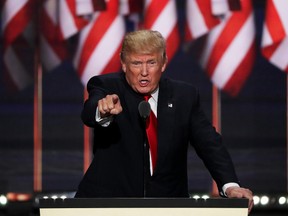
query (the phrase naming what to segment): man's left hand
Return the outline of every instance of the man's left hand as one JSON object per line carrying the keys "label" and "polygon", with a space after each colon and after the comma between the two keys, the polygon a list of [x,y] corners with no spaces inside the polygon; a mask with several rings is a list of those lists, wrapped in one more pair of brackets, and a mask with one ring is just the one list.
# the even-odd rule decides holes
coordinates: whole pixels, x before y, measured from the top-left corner
{"label": "man's left hand", "polygon": [[247,198],[249,201],[248,212],[250,213],[252,209],[254,204],[253,199],[253,195],[252,191],[246,188],[239,187],[235,187],[233,186],[228,188],[227,187],[226,194],[228,198]]}

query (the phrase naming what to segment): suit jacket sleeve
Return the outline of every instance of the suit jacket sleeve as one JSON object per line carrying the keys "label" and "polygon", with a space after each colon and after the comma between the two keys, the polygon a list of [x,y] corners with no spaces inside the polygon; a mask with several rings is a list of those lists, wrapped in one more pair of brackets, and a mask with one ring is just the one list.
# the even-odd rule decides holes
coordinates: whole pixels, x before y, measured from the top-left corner
{"label": "suit jacket sleeve", "polygon": [[103,88],[103,80],[98,77],[92,77],[87,84],[87,90],[89,94],[89,98],[85,101],[83,109],[81,115],[82,120],[84,124],[90,127],[94,127],[98,125],[98,124],[95,119],[96,114],[96,110],[98,103],[99,100],[103,98],[108,94],[112,94],[113,93],[108,90]]}
{"label": "suit jacket sleeve", "polygon": [[222,143],[222,139],[221,135],[217,132],[210,122],[206,117],[203,111],[200,106],[199,92],[196,92],[196,98],[195,103],[193,107],[191,117],[191,142],[195,149],[198,155],[203,161],[205,165],[208,169],[216,183],[217,183],[218,189],[221,195],[223,185],[230,182],[234,182],[239,184],[231,157],[226,148]]}

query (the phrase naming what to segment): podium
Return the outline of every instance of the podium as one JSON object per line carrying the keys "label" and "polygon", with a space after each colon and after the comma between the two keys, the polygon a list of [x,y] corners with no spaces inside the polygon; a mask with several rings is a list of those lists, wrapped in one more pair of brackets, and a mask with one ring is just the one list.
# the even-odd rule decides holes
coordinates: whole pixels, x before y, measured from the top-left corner
{"label": "podium", "polygon": [[203,199],[181,198],[110,198],[91,198],[71,198],[67,199],[39,199],[40,216],[109,216],[187,216],[248,216],[248,199],[231,199],[223,198]]}

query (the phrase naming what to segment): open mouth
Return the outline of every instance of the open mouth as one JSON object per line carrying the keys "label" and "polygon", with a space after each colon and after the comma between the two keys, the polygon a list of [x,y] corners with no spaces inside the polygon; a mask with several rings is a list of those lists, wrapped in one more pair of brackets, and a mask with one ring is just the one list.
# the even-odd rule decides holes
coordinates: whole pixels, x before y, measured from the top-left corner
{"label": "open mouth", "polygon": [[140,82],[139,83],[141,87],[146,87],[149,83],[149,81],[147,80],[140,80]]}

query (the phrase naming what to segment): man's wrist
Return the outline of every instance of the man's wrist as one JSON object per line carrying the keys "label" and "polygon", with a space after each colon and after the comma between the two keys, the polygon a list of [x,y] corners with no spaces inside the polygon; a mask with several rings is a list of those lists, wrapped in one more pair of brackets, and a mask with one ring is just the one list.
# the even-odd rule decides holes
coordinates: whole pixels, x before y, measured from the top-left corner
{"label": "man's wrist", "polygon": [[102,118],[98,109],[98,107],[96,108],[95,121],[103,127],[108,127],[113,120],[113,116],[111,116],[113,115]]}
{"label": "man's wrist", "polygon": [[229,182],[231,183],[227,183],[223,185],[222,190],[220,193],[221,196],[227,197],[226,190],[230,187],[240,187],[240,185],[239,184],[234,182]]}

